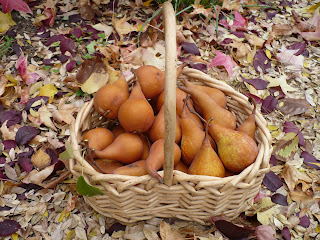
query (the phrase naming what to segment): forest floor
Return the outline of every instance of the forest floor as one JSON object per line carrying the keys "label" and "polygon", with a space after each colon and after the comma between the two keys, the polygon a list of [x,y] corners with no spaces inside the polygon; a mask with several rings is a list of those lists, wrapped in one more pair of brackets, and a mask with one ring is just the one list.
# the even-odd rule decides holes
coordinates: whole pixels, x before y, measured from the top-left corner
{"label": "forest floor", "polygon": [[[76,181],[65,165],[66,148],[65,143],[70,135],[70,125],[85,102],[90,100],[100,86],[116,81],[121,71],[127,79],[134,77],[131,69],[150,64],[164,70],[164,54],[165,46],[162,14],[148,21],[160,7],[155,1],[103,0],[49,0],[45,1],[27,1],[32,13],[13,10],[11,15],[0,13],[0,112],[1,130],[0,180],[0,235],[5,239],[136,239],[202,239],[320,239],[320,161],[320,42],[320,26],[319,1],[291,0],[256,1],[252,0],[234,1],[213,1],[218,5],[204,6],[198,4],[177,7],[177,34],[178,66],[184,62],[216,79],[226,82],[238,91],[255,100],[268,123],[272,139],[273,150],[270,162],[270,172],[266,174],[260,191],[252,204],[252,208],[235,219],[213,217],[206,225],[174,219],[164,219],[158,218],[126,225],[101,215],[94,211],[76,191]],[[86,74],[79,76],[79,68]],[[101,71],[101,61],[105,71]],[[17,5],[12,9],[20,9]]]}

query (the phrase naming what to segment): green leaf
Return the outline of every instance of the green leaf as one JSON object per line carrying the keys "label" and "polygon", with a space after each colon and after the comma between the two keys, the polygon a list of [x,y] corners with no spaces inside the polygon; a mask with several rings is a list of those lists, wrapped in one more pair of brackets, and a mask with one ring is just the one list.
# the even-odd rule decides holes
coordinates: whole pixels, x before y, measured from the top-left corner
{"label": "green leaf", "polygon": [[73,158],[74,156],[72,148],[70,143],[68,142],[70,141],[66,141],[65,144],[65,148],[67,149],[63,152],[59,154],[59,158],[64,160],[68,160]]}
{"label": "green leaf", "polygon": [[81,89],[78,89],[75,93],[77,97],[82,96],[86,95],[85,94]]}
{"label": "green leaf", "polygon": [[85,47],[87,48],[89,54],[93,54],[96,50],[95,49],[96,44],[97,46],[97,42],[95,41],[93,41]]}
{"label": "green leaf", "polygon": [[282,138],[276,145],[276,147],[275,151],[276,155],[282,157],[282,158],[286,158],[290,156],[293,152],[295,152],[298,148],[299,139],[297,134],[293,132],[288,132],[290,133],[286,133]]}
{"label": "green leaf", "polygon": [[102,191],[98,188],[91,185],[86,182],[83,176],[80,176],[78,179],[76,186],[76,189],[78,193],[84,196],[88,196],[91,197],[95,195],[104,195]]}

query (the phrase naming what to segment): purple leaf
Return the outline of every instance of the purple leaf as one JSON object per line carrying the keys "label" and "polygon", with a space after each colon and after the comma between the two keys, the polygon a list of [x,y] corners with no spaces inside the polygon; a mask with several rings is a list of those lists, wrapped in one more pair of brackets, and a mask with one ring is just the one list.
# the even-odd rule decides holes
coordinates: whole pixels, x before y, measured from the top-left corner
{"label": "purple leaf", "polygon": [[275,155],[271,155],[271,157],[269,163],[273,165],[274,166],[278,165],[277,159],[276,159]]}
{"label": "purple leaf", "polygon": [[246,95],[249,99],[249,97],[253,98],[256,102],[258,104],[259,104],[263,103],[263,99],[262,99],[259,97],[253,94],[249,93],[244,93],[244,95]]}
{"label": "purple leaf", "polygon": [[12,234],[17,232],[21,227],[19,223],[14,220],[11,220],[7,219],[2,222],[1,221],[0,228],[0,236],[4,237],[12,235]]}
{"label": "purple leaf", "polygon": [[50,36],[50,31],[44,31],[40,33],[36,33],[38,34],[35,36],[42,38],[49,38]]}
{"label": "purple leaf", "polygon": [[11,209],[10,207],[6,206],[2,207],[1,205],[0,208],[0,212],[3,211],[7,211]]}
{"label": "purple leaf", "polygon": [[38,129],[34,127],[28,126],[24,126],[20,128],[19,128],[16,134],[15,139],[16,143],[19,145],[23,145],[27,143],[33,139],[36,135],[40,134],[41,131]]}
{"label": "purple leaf", "polygon": [[49,66],[53,66],[54,64],[53,63],[53,59],[44,59],[43,62],[43,64]]}
{"label": "purple leaf", "polygon": [[262,103],[261,110],[262,113],[264,114],[268,114],[272,112],[275,108],[277,106],[278,100],[272,96],[270,95],[264,99]]}
{"label": "purple leaf", "polygon": [[288,6],[291,7],[294,3],[294,1],[285,0],[281,0],[280,5],[280,6],[284,7]]}
{"label": "purple leaf", "polygon": [[266,11],[266,16],[267,16],[266,20],[271,19],[277,14],[279,13],[279,11],[275,11],[269,12],[271,11]]}
{"label": "purple leaf", "polygon": [[286,240],[291,240],[291,235],[290,231],[288,227],[284,227],[282,230],[282,234],[285,239]]}
{"label": "purple leaf", "polygon": [[63,41],[61,40],[65,37],[64,36],[60,34],[61,35],[54,35],[49,38],[45,44],[47,46],[49,46],[54,43],[59,41]]}
{"label": "purple leaf", "polygon": [[241,227],[234,224],[228,221],[224,220],[218,220],[214,222],[217,229],[223,234],[230,239],[240,239],[248,237],[251,234],[255,232],[255,230],[251,228],[245,227]]}
{"label": "purple leaf", "polygon": [[253,61],[253,63],[254,67],[257,72],[260,72],[259,68],[261,68],[261,69],[264,74],[267,73],[267,69],[271,68],[271,62],[269,58],[266,55],[263,49],[260,49],[255,55]]}
{"label": "purple leaf", "polygon": [[281,194],[277,193],[274,194],[274,196],[273,194],[271,198],[272,202],[273,202],[280,205],[284,206],[288,206],[287,197]]}
{"label": "purple leaf", "polygon": [[22,152],[18,154],[17,153],[17,158],[19,158],[23,157],[30,158],[34,153],[34,149],[30,147],[28,147],[28,150],[30,150],[26,152]]}
{"label": "purple leaf", "polygon": [[0,164],[4,164],[6,162],[6,158],[4,157],[0,157]]}
{"label": "purple leaf", "polygon": [[64,54],[68,51],[70,53],[74,56],[76,54],[72,51],[75,49],[75,45],[73,41],[72,40],[65,37],[63,37],[63,38],[60,42],[60,49],[63,54]]}
{"label": "purple leaf", "polygon": [[[45,104],[47,104],[49,100],[49,97],[45,96],[39,96],[35,97],[29,100],[28,101],[25,106],[24,110],[29,111],[33,103],[37,101],[42,99],[43,100]],[[38,106],[33,107],[33,110],[37,111],[41,106],[42,105],[38,105]]]}
{"label": "purple leaf", "polygon": [[113,11],[117,13],[118,12],[117,8],[118,10],[118,4],[119,0],[111,0],[110,3],[110,7],[109,7],[111,11]]}
{"label": "purple leaf", "polygon": [[230,38],[226,38],[220,43],[223,45],[227,45],[233,42],[234,41]]}
{"label": "purple leaf", "polygon": [[11,148],[15,148],[16,146],[16,142],[13,140],[5,140],[1,143],[4,145],[4,150],[11,149]]}
{"label": "purple leaf", "polygon": [[278,98],[285,98],[286,96],[284,92],[282,90],[280,86],[275,86],[277,87],[270,87],[269,90],[270,94],[274,95],[275,92],[278,92],[279,96],[278,94]]}
{"label": "purple leaf", "polygon": [[299,140],[299,145],[301,146],[305,146],[305,140],[302,134],[302,132],[300,132],[298,128],[294,125],[295,124],[287,121],[282,125],[284,126],[283,131],[283,132],[287,133],[289,132],[293,132],[297,134],[298,134]]}
{"label": "purple leaf", "polygon": [[196,64],[194,63],[190,63],[190,66],[195,69],[199,70],[203,72],[206,72],[207,70],[207,65],[205,64],[200,63]]}
{"label": "purple leaf", "polygon": [[79,28],[74,28],[76,29],[72,29],[70,32],[70,34],[73,34],[76,38],[80,38],[82,35],[82,30]]}
{"label": "purple leaf", "polygon": [[310,226],[310,220],[307,215],[304,215],[304,216],[300,218],[299,226],[300,225],[304,227],[307,228]]}
{"label": "purple leaf", "polygon": [[245,38],[245,35],[243,31],[234,31],[236,32],[232,32],[232,34],[239,38]]}
{"label": "purple leaf", "polygon": [[58,60],[62,63],[64,63],[70,58],[68,56],[61,54],[63,55],[59,56]]}
{"label": "purple leaf", "polygon": [[74,60],[70,61],[68,64],[67,62],[66,69],[69,73],[70,72],[74,69],[76,65],[76,61]]}
{"label": "purple leaf", "polygon": [[247,79],[241,76],[243,81],[248,83],[252,85],[258,90],[262,90],[266,89],[269,84],[270,83],[264,80],[259,78],[253,79]]}
{"label": "purple leaf", "polygon": [[198,47],[195,45],[197,44],[185,42],[183,44],[182,42],[182,47],[186,53],[189,53],[200,56],[201,54]]}
{"label": "purple leaf", "polygon": [[30,158],[24,157],[20,157],[19,159],[18,157],[18,162],[19,164],[23,169],[25,171],[28,173],[30,173],[32,171],[33,167],[33,165]]}
{"label": "purple leaf", "polygon": [[22,113],[19,111],[12,110],[4,112],[1,116],[1,124],[5,124],[4,123],[6,120],[7,122],[6,124],[8,128],[9,127],[18,123],[22,120]]}
{"label": "purple leaf", "polygon": [[288,47],[287,48],[287,49],[298,50],[294,55],[298,56],[299,55],[305,50],[306,46],[307,45],[303,42],[301,43],[295,43]]}
{"label": "purple leaf", "polygon": [[48,148],[47,147],[46,152],[50,157],[51,161],[51,165],[57,163],[59,161],[58,156],[58,154],[56,154],[55,150]]}
{"label": "purple leaf", "polygon": [[283,184],[281,180],[277,175],[270,171],[265,176],[263,180],[263,184],[270,190],[274,192],[278,189],[283,186]]}
{"label": "purple leaf", "polygon": [[115,223],[108,228],[108,230],[106,230],[106,233],[110,235],[112,235],[113,232],[122,230],[123,232],[126,228],[126,226],[121,224],[122,223],[115,222],[117,223]]}
{"label": "purple leaf", "polygon": [[26,192],[29,192],[31,190],[35,190],[35,193],[38,189],[39,191],[42,187],[36,184],[31,183],[29,184],[22,183],[20,186],[22,188],[26,189]]}
{"label": "purple leaf", "polygon": [[313,168],[317,170],[320,170],[320,166],[319,166],[315,164],[312,163],[316,163],[319,164],[320,162],[320,161],[317,160],[314,156],[309,153],[305,151],[301,153],[301,157],[304,159],[304,163],[308,166]]}
{"label": "purple leaf", "polygon": [[69,18],[69,22],[76,23],[84,20],[82,18],[80,15],[76,14],[72,15],[70,15]]}

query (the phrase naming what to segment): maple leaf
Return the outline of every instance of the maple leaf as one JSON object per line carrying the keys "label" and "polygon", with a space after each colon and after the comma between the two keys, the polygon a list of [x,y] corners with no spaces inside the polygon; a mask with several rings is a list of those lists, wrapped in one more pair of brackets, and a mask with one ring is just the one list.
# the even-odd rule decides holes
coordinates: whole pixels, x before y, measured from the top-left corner
{"label": "maple leaf", "polygon": [[237,65],[231,57],[232,56],[225,55],[225,54],[221,52],[216,50],[216,52],[215,50],[216,56],[212,61],[209,66],[209,67],[218,66],[224,66],[230,77],[231,76],[233,75],[233,67],[237,66]]}
{"label": "maple leaf", "polygon": [[25,57],[22,53],[17,61],[15,66],[19,73],[21,77],[26,83],[27,84],[31,84],[37,81],[40,77],[39,75],[35,73],[31,73],[27,71],[27,57]]}
{"label": "maple leaf", "polygon": [[266,79],[269,83],[268,88],[279,86],[280,86],[283,92],[287,95],[287,92],[290,91],[297,91],[297,89],[292,87],[291,86],[287,84],[286,79],[287,76],[285,75],[280,75],[279,77],[275,78],[274,78],[270,76],[265,75],[265,81]]}
{"label": "maple leaf", "polygon": [[307,21],[304,23],[310,24],[310,25],[315,27],[315,31],[314,32],[308,31],[310,32],[300,32],[300,35],[305,39],[311,41],[316,41],[320,40],[320,12],[319,14],[320,7],[318,7],[315,11],[313,16]]}
{"label": "maple leaf", "polygon": [[248,23],[248,19],[244,17],[242,17],[242,16],[238,11],[234,11],[235,20],[234,21],[232,26],[229,27],[234,28],[236,29],[234,30],[243,31],[247,31]]}
{"label": "maple leaf", "polygon": [[22,0],[0,0],[1,6],[2,4],[2,9],[3,13],[11,12],[12,10],[16,10],[22,12],[28,13],[32,13],[32,12],[27,4]]}

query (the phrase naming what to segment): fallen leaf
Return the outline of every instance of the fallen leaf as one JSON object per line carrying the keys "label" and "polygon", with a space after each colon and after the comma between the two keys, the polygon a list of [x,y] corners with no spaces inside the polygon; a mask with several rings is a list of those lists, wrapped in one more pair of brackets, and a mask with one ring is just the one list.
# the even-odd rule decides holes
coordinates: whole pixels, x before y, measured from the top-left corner
{"label": "fallen leaf", "polygon": [[276,144],[275,149],[274,151],[277,158],[281,159],[281,158],[285,159],[292,155],[298,148],[299,138],[297,134],[293,132],[287,132]]}
{"label": "fallen leaf", "polygon": [[134,31],[138,31],[138,28],[130,24],[126,21],[126,16],[124,16],[124,17],[120,19],[112,18],[112,23],[114,27],[114,28],[120,36],[121,40],[123,39],[124,35],[129,34],[129,33]]}
{"label": "fallen leaf", "polygon": [[16,232],[21,228],[20,224],[16,221],[11,219],[6,219],[2,221],[0,225],[0,236],[3,237],[9,236]]}
{"label": "fallen leaf", "polygon": [[40,88],[40,92],[39,92],[38,96],[42,96],[49,97],[49,103],[51,103],[52,102],[54,97],[58,92],[58,91],[54,85],[50,84],[47,84],[45,85]]}
{"label": "fallen leaf", "polygon": [[12,126],[21,122],[22,118],[22,112],[13,110],[8,110],[10,111],[5,111],[0,117],[0,123],[3,124],[6,122],[6,126],[8,127]]}
{"label": "fallen leaf", "polygon": [[5,33],[11,28],[9,27],[13,26],[17,24],[12,20],[11,13],[9,12],[5,14],[0,11],[0,33]]}
{"label": "fallen leaf", "polygon": [[257,227],[255,231],[255,234],[258,240],[276,240],[277,238],[275,237],[276,233],[273,227],[271,226],[263,225],[261,225]]}
{"label": "fallen leaf", "polygon": [[41,147],[39,150],[35,152],[35,154],[31,157],[31,161],[34,166],[40,169],[42,169],[50,165],[51,161],[50,157]]}
{"label": "fallen leaf", "polygon": [[315,157],[309,153],[305,151],[301,153],[301,157],[304,159],[304,163],[308,166],[318,170],[320,170],[320,161],[315,158],[317,157]]}
{"label": "fallen leaf", "polygon": [[263,180],[263,184],[270,190],[274,192],[278,189],[283,186],[283,184],[281,180],[276,174],[271,171],[266,174]]}
{"label": "fallen leaf", "polygon": [[264,74],[267,73],[267,69],[271,68],[271,63],[270,59],[266,56],[265,51],[262,49],[260,49],[255,55],[254,54],[253,65],[256,71],[259,72],[261,71],[261,69]]}
{"label": "fallen leaf", "polygon": [[291,240],[291,235],[290,231],[288,227],[284,227],[281,232],[285,239],[286,240]]}
{"label": "fallen leaf", "polygon": [[268,225],[272,223],[273,223],[273,219],[276,215],[280,213],[279,206],[272,202],[270,197],[264,197],[266,198],[262,198],[258,203],[254,204],[254,206],[257,212],[257,218],[260,223],[264,225]]}
{"label": "fallen leaf", "polygon": [[238,60],[243,57],[248,56],[246,55],[252,51],[249,44],[240,42],[241,41],[233,40],[233,42],[228,45],[236,49],[236,57]]}
{"label": "fallen leaf", "polygon": [[292,87],[286,82],[287,76],[285,75],[281,75],[279,76],[274,78],[270,76],[266,75],[264,76],[266,81],[267,80],[269,83],[268,88],[279,86],[280,86],[285,95],[290,91],[297,91],[297,89]]}
{"label": "fallen leaf", "polygon": [[304,113],[308,110],[309,110],[311,106],[310,106],[309,102],[305,99],[283,98],[279,103],[278,108],[283,114],[290,116],[292,116]]}
{"label": "fallen leaf", "polygon": [[251,79],[247,79],[241,76],[241,77],[243,81],[248,83],[252,85],[258,90],[261,90],[266,89],[269,84],[270,83],[264,80],[259,78]]}
{"label": "fallen leaf", "polygon": [[237,11],[239,10],[241,6],[240,5],[240,0],[236,0],[231,2],[231,0],[224,0],[222,4],[222,9],[231,10],[237,10]]}
{"label": "fallen leaf", "polygon": [[182,43],[182,48],[184,49],[185,53],[189,53],[200,56],[201,55],[200,52],[199,48],[195,45],[197,44],[187,42],[183,42],[185,43]]}
{"label": "fallen leaf", "polygon": [[214,222],[214,223],[218,230],[229,239],[238,239],[247,238],[249,235],[254,233],[255,231],[255,229],[236,225],[228,221],[224,220],[218,220]]}
{"label": "fallen leaf", "polygon": [[226,55],[223,53],[219,51],[215,50],[216,56],[211,62],[209,66],[209,67],[218,66],[224,66],[227,71],[229,76],[232,76],[233,74],[233,67],[237,66],[237,65],[231,57],[231,56]]}
{"label": "fallen leaf", "polygon": [[265,41],[265,40],[253,34],[245,34],[245,37],[250,44],[254,46],[256,46],[260,48],[262,48]]}
{"label": "fallen leaf", "polygon": [[59,158],[64,160],[68,160],[73,158],[74,156],[73,152],[72,147],[69,141],[65,141],[65,146],[66,150],[63,152],[59,154]]}
{"label": "fallen leaf", "polygon": [[303,136],[301,131],[294,125],[295,124],[287,121],[282,125],[284,126],[283,131],[283,132],[287,133],[289,132],[293,132],[297,134],[299,138],[299,145],[301,146],[305,146],[305,140]]}
{"label": "fallen leaf", "polygon": [[183,238],[178,231],[172,230],[170,225],[164,221],[163,220],[160,224],[160,235],[162,240],[183,240]]}
{"label": "fallen leaf", "polygon": [[51,119],[53,115],[52,114],[49,110],[46,105],[44,105],[39,108],[38,113],[39,114],[38,117],[41,123],[54,130],[57,131],[57,129],[53,123]]}
{"label": "fallen leaf", "polygon": [[261,112],[264,114],[268,114],[272,112],[276,107],[278,103],[278,99],[274,98],[274,97],[270,95],[268,96],[262,101]]}
{"label": "fallen leaf", "polygon": [[111,34],[112,34],[113,30],[114,29],[110,26],[102,23],[99,23],[92,26],[92,27],[97,30],[99,31],[103,31],[105,35],[105,39],[108,39]]}
{"label": "fallen leaf", "polygon": [[279,193],[276,193],[272,195],[271,198],[272,202],[273,202],[280,205],[284,206],[288,206],[287,197]]}
{"label": "fallen leaf", "polygon": [[40,186],[44,185],[43,184],[42,182],[49,176],[50,176],[54,169],[54,165],[52,165],[45,168],[40,171],[39,171],[35,169],[30,172],[22,181],[24,183],[31,183],[36,184]]}
{"label": "fallen leaf", "polygon": [[27,84],[31,84],[37,81],[40,77],[39,75],[35,73],[31,73],[27,71],[27,57],[26,57],[22,54],[21,54],[15,65],[15,66],[19,73],[21,77],[26,83]]}
{"label": "fallen leaf", "polygon": [[275,24],[273,25],[272,26],[272,32],[274,35],[283,36],[288,36],[292,34],[292,31],[293,27],[291,25],[287,24]]}
{"label": "fallen leaf", "polygon": [[15,140],[18,145],[23,145],[27,143],[33,139],[36,135],[40,134],[41,131],[38,129],[34,127],[30,126],[24,126],[20,128],[19,128],[15,136]]}
{"label": "fallen leaf", "polygon": [[32,13],[32,12],[27,4],[22,0],[0,0],[0,2],[2,5],[2,9],[3,13],[12,12],[12,10],[16,10],[22,12],[28,13]]}
{"label": "fallen leaf", "polygon": [[287,49],[284,47],[282,47],[277,54],[277,59],[291,70],[300,72],[304,66],[304,56],[300,55],[295,55],[295,53],[299,50],[293,50]]}

